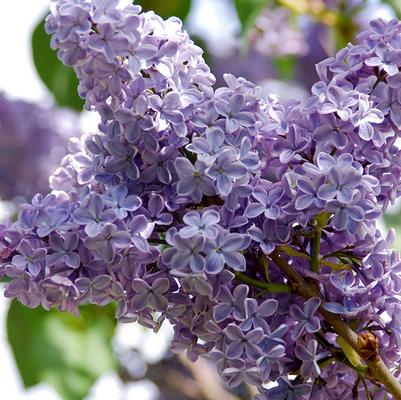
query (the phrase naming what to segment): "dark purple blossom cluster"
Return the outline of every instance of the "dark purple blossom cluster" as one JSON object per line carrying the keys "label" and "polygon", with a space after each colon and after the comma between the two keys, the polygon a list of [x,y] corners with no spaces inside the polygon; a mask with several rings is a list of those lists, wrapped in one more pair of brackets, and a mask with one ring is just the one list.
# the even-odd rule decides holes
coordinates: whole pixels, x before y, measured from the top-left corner
{"label": "dark purple blossom cluster", "polygon": [[[79,93],[86,99],[86,107],[100,114],[99,132],[74,142],[52,179],[53,192],[47,196],[37,195],[20,209],[17,223],[1,225],[1,274],[11,279],[4,293],[30,307],[40,306],[78,313],[79,305],[89,302],[101,305],[116,301],[119,320],[135,321],[156,330],[166,318],[174,327],[173,349],[186,352],[191,361],[202,355],[213,357],[222,376],[230,388],[246,382],[259,388],[258,400],[355,398],[392,399],[382,386],[365,376],[366,366],[343,342],[319,312],[321,305],[350,324],[356,332],[372,331],[378,339],[382,358],[394,374],[400,376],[401,345],[400,314],[401,264],[397,252],[387,249],[393,237],[382,238],[374,222],[401,191],[401,154],[398,147],[401,75],[401,25],[396,21],[372,21],[370,29],[359,36],[359,45],[351,45],[317,66],[321,79],[312,89],[313,96],[302,104],[291,102],[284,104],[274,97],[261,98],[260,89],[246,80],[226,74],[227,87],[213,90],[214,78],[177,18],[164,21],[152,12],[142,13],[137,5],[120,6],[119,0],[57,0],[46,26],[63,62],[74,67],[80,81]],[[277,262],[277,255],[321,292],[304,301]],[[275,386],[266,390],[265,383],[276,382]]]}
{"label": "dark purple blossom cluster", "polygon": [[49,190],[49,176],[54,170],[66,152],[65,148],[69,138],[80,134],[77,128],[77,118],[73,113],[66,110],[57,110],[53,108],[39,106],[35,104],[19,100],[12,100],[0,92],[0,199],[5,200],[11,200],[17,196],[21,196],[29,200],[36,192]]}

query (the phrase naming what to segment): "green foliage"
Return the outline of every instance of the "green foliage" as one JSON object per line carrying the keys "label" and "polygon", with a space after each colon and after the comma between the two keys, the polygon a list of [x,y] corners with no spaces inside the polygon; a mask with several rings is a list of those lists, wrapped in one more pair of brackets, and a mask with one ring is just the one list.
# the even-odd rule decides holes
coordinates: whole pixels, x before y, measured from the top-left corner
{"label": "green foliage", "polygon": [[265,7],[269,5],[270,1],[268,0],[234,0],[235,5],[238,17],[241,23],[241,30],[243,34],[247,33],[254,24],[256,19],[260,13]]}
{"label": "green foliage", "polygon": [[183,22],[189,13],[191,6],[191,0],[138,0],[134,0],[134,4],[142,6],[144,11],[149,11],[151,10],[163,18],[166,19],[172,16],[179,17]]}
{"label": "green foliage", "polygon": [[392,242],[392,247],[396,248],[397,250],[401,251],[401,212],[396,213],[398,214],[384,214],[383,218],[386,226],[388,228],[394,228],[397,234],[395,239],[393,244]]}
{"label": "green foliage", "polygon": [[44,18],[37,26],[33,32],[32,37],[32,53],[35,66],[38,73],[43,82],[52,93],[56,101],[59,106],[68,107],[78,111],[82,110],[84,102],[78,95],[77,89],[78,87],[78,81],[72,68],[64,66],[57,56],[56,51],[52,50],[50,46],[50,36],[44,31]]}
{"label": "green foliage", "polygon": [[338,336],[336,340],[337,344],[340,346],[347,358],[350,363],[360,372],[365,373],[367,369],[365,365],[363,363],[361,358],[354,348],[348,344],[344,338],[340,336]]}
{"label": "green foliage", "polygon": [[288,56],[277,57],[272,60],[274,66],[278,77],[281,80],[290,80],[294,78],[295,71],[296,61],[295,57],[293,56],[288,55]]}
{"label": "green foliage", "polygon": [[30,387],[44,381],[52,385],[65,400],[80,400],[84,398],[93,384],[100,375],[116,366],[112,351],[111,342],[115,329],[114,311],[112,307],[104,307],[86,306],[82,307],[80,318],[68,313],[61,313],[56,310],[47,312],[41,308],[31,309],[26,308],[17,301],[13,301],[10,307],[7,318],[7,328],[8,340],[10,344],[25,387]]}

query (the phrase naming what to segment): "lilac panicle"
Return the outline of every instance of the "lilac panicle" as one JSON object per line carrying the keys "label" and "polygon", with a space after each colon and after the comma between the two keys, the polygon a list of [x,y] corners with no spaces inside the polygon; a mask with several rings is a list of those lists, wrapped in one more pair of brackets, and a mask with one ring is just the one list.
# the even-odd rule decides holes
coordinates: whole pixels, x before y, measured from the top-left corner
{"label": "lilac panicle", "polygon": [[[370,399],[384,399],[383,388],[365,377],[366,387],[355,387],[358,375],[338,343],[338,336],[321,315],[324,308],[350,324],[357,333],[370,330],[379,338],[381,356],[390,370],[396,372],[401,359],[401,333],[397,323],[400,310],[401,269],[399,254],[389,248],[394,235],[382,238],[375,221],[401,193],[400,148],[395,144],[399,137],[398,96],[401,86],[401,24],[397,21],[372,21],[368,30],[358,35],[358,44],[348,46],[316,66],[320,80],[312,88],[311,97],[302,103],[295,101],[282,102],[275,96],[261,97],[261,89],[242,78],[225,75],[226,86],[214,89],[214,78],[203,59],[201,49],[194,45],[175,16],[165,21],[152,12],[143,13],[137,5],[124,5],[118,1],[56,0],[45,25],[61,61],[74,68],[80,83],[78,89],[87,109],[100,114],[98,132],[70,142],[69,151],[50,180],[54,192],[46,196],[39,195],[20,207],[17,223],[4,222],[0,229],[0,275],[10,278],[4,294],[30,307],[40,306],[78,313],[80,304],[117,302],[117,317],[122,321],[135,321],[156,331],[167,318],[174,328],[173,350],[186,352],[191,361],[207,354],[216,361],[217,370],[230,388],[246,382],[257,387],[259,399],[313,399],[353,398],[355,391],[368,390]],[[274,260],[276,255],[316,287],[317,295],[309,300],[301,298]]]}

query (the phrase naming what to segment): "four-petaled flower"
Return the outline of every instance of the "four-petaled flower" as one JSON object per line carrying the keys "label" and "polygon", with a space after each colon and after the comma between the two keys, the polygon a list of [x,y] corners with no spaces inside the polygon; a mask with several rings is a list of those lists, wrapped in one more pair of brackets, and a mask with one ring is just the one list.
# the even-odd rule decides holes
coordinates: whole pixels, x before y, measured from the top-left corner
{"label": "four-petaled flower", "polygon": [[123,220],[128,214],[128,212],[132,212],[136,210],[140,207],[142,203],[139,197],[135,195],[128,195],[128,191],[127,187],[122,185],[118,185],[111,190],[109,195],[106,197],[104,199],[106,205],[110,205],[118,218]]}
{"label": "four-petaled flower", "polygon": [[197,211],[191,211],[187,212],[183,218],[184,223],[187,225],[179,231],[180,236],[185,239],[190,238],[198,234],[208,239],[216,239],[218,233],[217,224],[220,220],[220,214],[216,211],[211,209],[203,212],[201,216]]}
{"label": "four-petaled flower", "polygon": [[12,264],[18,269],[22,271],[26,269],[34,276],[38,275],[44,266],[44,262],[46,257],[47,250],[44,248],[35,248],[26,240],[22,240],[18,248],[19,254],[15,255],[12,259]]}
{"label": "four-petaled flower", "polygon": [[246,175],[248,171],[247,167],[241,162],[236,160],[237,155],[230,149],[228,149],[221,152],[217,159],[207,171],[207,173],[212,179],[216,181],[216,186],[219,193],[223,196],[228,196],[232,190],[235,180],[239,179]]}
{"label": "four-petaled flower", "polygon": [[257,201],[257,203],[250,203],[245,211],[245,215],[249,218],[253,218],[257,217],[262,214],[268,219],[274,220],[278,218],[280,214],[280,209],[278,205],[279,201],[284,195],[284,191],[282,187],[274,187],[269,190],[269,192],[262,188],[256,188],[252,195]]}
{"label": "four-petaled flower", "polygon": [[177,193],[182,196],[191,196],[197,204],[200,202],[203,194],[208,196],[212,196],[216,194],[215,187],[211,179],[206,176],[205,172],[207,165],[201,161],[197,161],[194,167],[188,159],[182,157],[178,157],[175,163],[177,173],[180,179],[177,184]]}
{"label": "four-petaled flower", "polygon": [[249,297],[246,301],[246,311],[247,319],[241,323],[240,328],[247,332],[252,327],[256,328],[260,327],[267,331],[267,325],[266,318],[271,316],[277,311],[278,305],[277,300],[273,299],[268,299],[264,301],[260,304],[258,304],[257,300]]}
{"label": "four-petaled flower", "polygon": [[236,319],[240,321],[244,320],[246,318],[245,301],[250,287],[240,284],[233,290],[233,294],[226,286],[222,286],[219,296],[219,304],[216,305],[213,310],[213,317],[216,322],[220,322],[232,315]]}
{"label": "four-petaled flower", "polygon": [[232,96],[228,102],[222,99],[216,102],[215,107],[220,114],[226,118],[225,127],[229,133],[233,133],[238,127],[243,126],[250,126],[255,122],[255,118],[253,114],[249,112],[245,111],[241,111],[245,104],[245,99],[243,95],[237,94]]}
{"label": "four-petaled flower", "polygon": [[219,233],[216,239],[205,244],[206,262],[206,271],[212,274],[216,274],[222,271],[225,264],[238,271],[244,271],[246,268],[246,262],[245,258],[241,252],[247,245],[246,236],[235,233],[231,233],[226,235]]}
{"label": "four-petaled flower", "polygon": [[98,235],[104,226],[108,223],[112,223],[116,218],[116,214],[112,209],[108,209],[104,210],[104,203],[101,196],[95,193],[90,199],[87,205],[82,205],[72,213],[72,217],[75,222],[81,225],[85,225],[85,233],[90,237],[94,237]]}
{"label": "four-petaled flower", "polygon": [[135,308],[139,311],[141,311],[148,307],[152,307],[157,311],[166,311],[168,304],[167,298],[165,296],[170,286],[169,280],[166,278],[159,278],[153,281],[151,285],[146,281],[142,279],[137,278],[132,281],[132,288],[136,294],[132,297],[132,302]]}
{"label": "four-petaled flower", "polygon": [[359,136],[364,140],[367,141],[371,140],[375,134],[375,130],[373,124],[378,124],[384,121],[384,117],[383,112],[373,107],[372,102],[369,97],[369,96],[361,94],[359,99],[357,112],[352,115],[351,120],[354,126],[358,127]]}
{"label": "four-petaled flower", "polygon": [[302,360],[302,365],[300,371],[303,377],[307,379],[310,378],[314,379],[320,375],[321,371],[319,366],[317,362],[317,358],[318,342],[315,340],[309,340],[306,344],[298,343],[295,349],[295,353],[298,359]]}
{"label": "four-petaled flower", "polygon": [[263,353],[261,349],[258,345],[263,339],[264,335],[264,332],[262,328],[256,328],[246,333],[238,326],[234,324],[230,324],[225,328],[225,333],[230,342],[226,349],[226,356],[230,359],[240,359],[244,351],[248,357],[252,360],[257,360]]}
{"label": "four-petaled flower", "polygon": [[295,304],[291,305],[290,310],[290,315],[297,323],[293,329],[291,336],[292,340],[296,340],[300,337],[306,332],[311,333],[318,332],[320,329],[320,320],[315,314],[319,307],[321,303],[320,299],[315,297],[310,299],[305,302],[303,310],[300,306]]}
{"label": "four-petaled flower", "polygon": [[387,74],[391,76],[398,74],[401,63],[401,51],[393,48],[391,49],[383,43],[380,43],[375,50],[376,56],[371,57],[365,60],[365,64],[369,66],[377,67],[381,67]]}
{"label": "four-petaled flower", "polygon": [[309,394],[311,390],[311,385],[306,383],[296,384],[291,381],[285,377],[279,377],[277,383],[278,381],[278,386],[274,387],[268,391],[266,399],[273,400],[297,400],[306,399]]}
{"label": "four-petaled flower", "polygon": [[78,243],[79,239],[77,234],[73,232],[68,232],[62,236],[55,234],[50,235],[49,242],[50,247],[54,252],[48,254],[46,262],[48,266],[52,266],[58,263],[65,263],[68,267],[73,268],[79,267],[80,263],[80,259],[79,255],[77,251]]}
{"label": "four-petaled flower", "polygon": [[126,248],[131,242],[131,237],[128,232],[122,231],[118,231],[116,226],[112,224],[107,224],[102,230],[98,236],[94,237],[88,237],[84,242],[85,246],[89,249],[93,250],[101,255],[101,256],[107,263],[111,263],[114,260],[115,256],[116,249]]}
{"label": "four-petaled flower", "polygon": [[181,270],[188,266],[192,272],[197,273],[203,272],[205,269],[205,259],[203,253],[205,241],[203,237],[199,236],[184,239],[180,235],[176,233],[168,241],[173,247],[165,250],[162,255],[163,261],[170,265],[173,270]]}

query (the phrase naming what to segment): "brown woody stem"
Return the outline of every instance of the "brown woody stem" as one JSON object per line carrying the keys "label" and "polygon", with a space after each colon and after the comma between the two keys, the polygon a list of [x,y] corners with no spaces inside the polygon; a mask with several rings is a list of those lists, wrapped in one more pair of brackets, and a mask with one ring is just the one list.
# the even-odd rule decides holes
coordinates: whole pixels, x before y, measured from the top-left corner
{"label": "brown woody stem", "polygon": [[373,333],[369,332],[358,334],[347,325],[339,316],[328,311],[324,307],[324,300],[321,295],[318,286],[307,281],[281,257],[279,252],[276,248],[269,256],[279,268],[283,271],[290,281],[294,291],[305,298],[319,297],[322,302],[318,310],[325,319],[334,329],[358,354],[363,359],[367,366],[370,374],[374,379],[383,384],[396,400],[401,400],[401,383],[394,376],[385,364],[380,356],[378,339]]}

